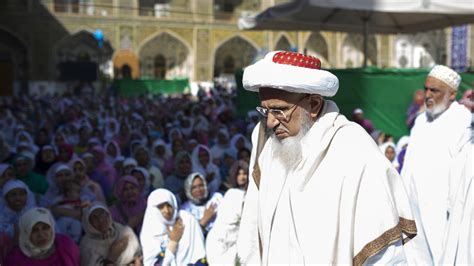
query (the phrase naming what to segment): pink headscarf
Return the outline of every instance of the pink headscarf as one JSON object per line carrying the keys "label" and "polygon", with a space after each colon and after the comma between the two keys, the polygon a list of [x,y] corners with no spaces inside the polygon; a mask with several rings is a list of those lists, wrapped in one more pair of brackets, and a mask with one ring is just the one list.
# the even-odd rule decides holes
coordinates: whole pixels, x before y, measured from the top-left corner
{"label": "pink headscarf", "polygon": [[[125,200],[123,196],[123,189],[126,183],[130,183],[134,185],[138,189],[139,185],[137,181],[133,176],[128,175],[120,178],[116,184],[114,191],[115,196],[118,200],[117,204],[116,204],[110,208],[111,215],[114,221],[124,224],[128,224],[127,220],[131,217],[136,216],[145,212],[147,203],[145,197],[137,190],[137,196],[135,200],[135,204],[131,207]],[[133,228],[135,232],[140,232],[141,228],[141,224],[139,224]]]}
{"label": "pink headscarf", "polygon": [[143,212],[146,208],[146,198],[138,191],[136,199],[134,199],[136,203],[135,205],[131,207],[127,204],[123,204],[126,199],[124,199],[123,194],[123,189],[126,183],[130,183],[139,188],[139,185],[135,177],[128,175],[121,177],[116,184],[115,188],[114,193],[117,199],[122,203],[121,206],[127,216],[134,216],[138,214]]}
{"label": "pink headscarf", "polygon": [[106,154],[104,148],[100,146],[97,145],[92,148],[91,151],[94,152],[101,154],[101,159],[97,163],[96,167],[96,171],[97,171],[106,178],[105,182],[101,183],[104,186],[103,189],[106,195],[109,195],[112,189],[113,185],[117,179],[117,174],[115,168],[107,162],[106,158]]}

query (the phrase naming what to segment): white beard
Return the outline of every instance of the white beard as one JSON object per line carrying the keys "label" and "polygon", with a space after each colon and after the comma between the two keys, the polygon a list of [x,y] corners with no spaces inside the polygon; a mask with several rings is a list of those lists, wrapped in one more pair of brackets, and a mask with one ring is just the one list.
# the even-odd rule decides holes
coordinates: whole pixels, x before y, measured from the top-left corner
{"label": "white beard", "polygon": [[442,102],[430,108],[427,107],[425,101],[425,107],[426,113],[429,119],[429,120],[433,120],[442,113],[449,107],[449,95],[447,92],[444,97]]}
{"label": "white beard", "polygon": [[[302,159],[302,148],[307,133],[310,129],[312,125],[312,121],[308,111],[304,111],[301,113],[300,126],[300,130],[296,136],[288,137],[281,140],[277,138],[273,132],[271,138],[273,150],[273,157],[277,160],[283,165],[285,169],[289,170],[295,168]],[[279,127],[287,131],[287,130],[281,123]]]}

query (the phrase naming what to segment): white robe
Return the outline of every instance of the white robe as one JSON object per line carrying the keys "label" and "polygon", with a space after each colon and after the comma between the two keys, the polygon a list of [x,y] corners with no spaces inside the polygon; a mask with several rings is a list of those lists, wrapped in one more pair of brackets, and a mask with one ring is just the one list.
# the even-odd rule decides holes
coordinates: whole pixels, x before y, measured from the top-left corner
{"label": "white robe", "polygon": [[206,239],[206,254],[209,265],[235,265],[237,257],[237,240],[239,231],[243,205],[245,195],[245,191],[240,189],[231,188],[226,192],[222,201],[213,227],[209,232]]}
{"label": "white robe", "polygon": [[[251,177],[245,201],[238,242],[238,256],[243,264],[260,263],[264,265],[277,263],[290,264],[325,264],[406,263],[402,242],[416,235],[416,227],[408,198],[404,186],[400,177],[369,136],[360,126],[347,120],[339,111],[335,103],[327,100],[322,115],[315,123],[305,137],[302,147],[302,158],[297,167],[289,173],[272,155],[272,145],[271,138],[267,141],[259,158],[261,177],[259,190]],[[260,261],[258,239],[260,235],[263,256]],[[258,125],[252,139],[256,148]],[[252,172],[255,148],[252,152],[251,167]]]}
{"label": "white robe", "polygon": [[[205,258],[205,253],[204,238],[199,224],[194,216],[183,210],[177,211],[177,201],[173,193],[165,189],[156,189],[149,196],[147,202],[147,206],[142,227],[140,234],[140,240],[143,250],[143,265],[148,266],[154,266],[160,259],[160,265],[172,266],[184,265],[195,263],[199,260]],[[180,239],[175,254],[167,247],[170,241],[168,233],[175,224],[177,217],[181,217],[184,228],[182,236]],[[171,205],[174,211],[172,219],[170,220],[164,218],[157,206],[165,202]]]}
{"label": "white robe", "polygon": [[465,107],[453,102],[448,109],[433,121],[429,122],[424,112],[415,119],[415,124],[411,131],[410,142],[408,147],[402,172],[403,179],[409,186],[409,196],[418,198],[421,219],[435,264],[440,262],[444,247],[443,240],[445,230],[448,224],[449,216],[453,206],[462,176],[457,169],[473,163],[466,158],[459,155],[466,145],[470,145],[471,132],[470,128],[471,114]]}
{"label": "white robe", "polygon": [[[474,182],[472,164],[467,164],[463,165],[459,165],[452,170],[459,171],[464,178],[460,183],[456,194],[456,198],[452,210],[445,235],[443,255],[439,264],[454,265],[474,265]],[[472,156],[474,147],[474,143],[464,149],[464,151],[459,155],[472,162]],[[462,162],[464,160],[457,160],[458,162]]]}

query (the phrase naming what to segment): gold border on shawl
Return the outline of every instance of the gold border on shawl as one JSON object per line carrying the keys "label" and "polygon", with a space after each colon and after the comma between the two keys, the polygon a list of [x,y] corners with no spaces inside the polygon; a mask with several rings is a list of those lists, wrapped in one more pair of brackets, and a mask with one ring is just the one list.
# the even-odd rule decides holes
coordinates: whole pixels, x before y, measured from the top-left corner
{"label": "gold border on shawl", "polygon": [[[403,244],[404,244],[417,235],[417,230],[415,221],[399,217],[399,223],[392,228],[386,231],[381,235],[377,238],[365,245],[362,249],[353,259],[353,265],[363,265],[366,261],[366,260],[379,252],[391,244],[401,239]],[[402,240],[403,232],[408,236]]]}

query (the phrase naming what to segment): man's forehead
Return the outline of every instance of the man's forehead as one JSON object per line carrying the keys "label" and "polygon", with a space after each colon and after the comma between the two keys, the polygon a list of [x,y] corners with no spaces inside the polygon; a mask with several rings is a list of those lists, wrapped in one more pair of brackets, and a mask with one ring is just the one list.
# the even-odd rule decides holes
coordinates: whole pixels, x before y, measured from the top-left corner
{"label": "man's forehead", "polygon": [[425,86],[431,88],[435,88],[440,89],[447,90],[454,89],[451,87],[443,81],[437,78],[430,76],[428,76],[425,81]]}
{"label": "man's forehead", "polygon": [[276,100],[284,102],[292,102],[298,100],[302,94],[289,92],[280,89],[265,87],[260,87],[259,92],[260,100],[263,101],[272,100]]}

